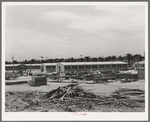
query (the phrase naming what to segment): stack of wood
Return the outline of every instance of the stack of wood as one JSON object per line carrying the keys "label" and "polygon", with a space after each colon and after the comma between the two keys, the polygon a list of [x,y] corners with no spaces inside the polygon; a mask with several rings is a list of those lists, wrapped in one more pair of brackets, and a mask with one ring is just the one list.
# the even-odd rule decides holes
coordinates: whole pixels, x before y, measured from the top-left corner
{"label": "stack of wood", "polygon": [[80,88],[79,83],[75,84],[70,84],[66,86],[60,87],[58,87],[58,88],[51,91],[46,94],[45,97],[48,99],[59,98],[59,100],[64,100],[66,98],[82,97],[92,98],[96,98],[96,95],[93,93],[87,90],[84,90],[81,86]]}
{"label": "stack of wood", "polygon": [[74,105],[79,107],[80,105],[80,108],[83,108],[84,105],[89,104],[89,106],[93,107],[94,106],[102,105],[114,107],[121,107],[125,106],[126,107],[135,108],[139,107],[144,106],[145,100],[144,95],[145,97],[145,95],[144,91],[137,89],[130,89],[122,88],[114,92],[109,96],[100,96],[96,95],[90,91],[88,91],[79,86],[77,85],[79,84],[70,84],[72,85],[63,86],[49,92],[45,95],[47,101],[48,100],[52,101],[54,100],[58,102],[58,104],[61,100],[61,105],[68,103],[67,106],[74,106]]}
{"label": "stack of wood", "polygon": [[122,82],[120,83],[127,83],[136,82],[138,80],[134,79],[130,79],[127,78],[119,80]]}
{"label": "stack of wood", "polygon": [[145,106],[145,92],[142,90],[136,89],[120,88],[121,89],[117,90],[110,95],[109,97],[114,99],[117,100],[116,103],[119,103],[115,105],[130,107],[133,108],[141,107]]}
{"label": "stack of wood", "polygon": [[83,80],[84,80],[88,81],[93,80],[94,76],[93,74],[88,74],[83,76]]}
{"label": "stack of wood", "polygon": [[116,73],[116,78],[119,79],[126,79],[124,78],[133,79],[137,79],[138,78],[138,74],[125,73]]}

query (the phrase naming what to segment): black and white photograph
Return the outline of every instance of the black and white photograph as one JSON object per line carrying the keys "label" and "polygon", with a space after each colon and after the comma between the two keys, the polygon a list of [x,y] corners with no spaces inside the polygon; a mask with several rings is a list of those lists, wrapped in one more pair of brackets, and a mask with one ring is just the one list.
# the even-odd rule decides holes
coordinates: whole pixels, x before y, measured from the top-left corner
{"label": "black and white photograph", "polygon": [[148,2],[2,2],[2,64],[3,71],[2,92],[2,119],[7,121],[14,120],[18,121],[25,120],[49,120],[86,120],[128,120],[148,120]]}

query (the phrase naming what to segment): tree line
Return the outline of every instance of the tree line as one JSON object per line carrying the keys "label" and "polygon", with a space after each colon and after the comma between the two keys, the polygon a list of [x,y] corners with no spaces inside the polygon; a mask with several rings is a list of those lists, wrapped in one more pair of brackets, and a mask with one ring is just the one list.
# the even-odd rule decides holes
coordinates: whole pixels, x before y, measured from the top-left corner
{"label": "tree line", "polygon": [[65,59],[63,58],[47,59],[43,59],[43,58],[40,60],[34,59],[21,61],[13,60],[12,62],[6,61],[5,60],[5,64],[34,64],[49,63],[65,62],[96,62],[111,61],[123,61],[128,62],[129,67],[130,66],[135,62],[145,60],[145,56],[140,55],[142,54],[137,54],[133,55],[129,53],[124,56],[113,56],[101,57],[103,56],[99,57],[94,57],[86,56],[82,58],[83,57],[79,58],[73,58],[73,57]]}

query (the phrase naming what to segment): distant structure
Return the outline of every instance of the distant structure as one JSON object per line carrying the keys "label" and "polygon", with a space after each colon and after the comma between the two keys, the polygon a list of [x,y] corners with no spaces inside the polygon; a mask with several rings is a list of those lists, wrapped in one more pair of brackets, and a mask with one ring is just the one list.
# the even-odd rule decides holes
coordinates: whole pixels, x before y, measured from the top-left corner
{"label": "distant structure", "polygon": [[13,71],[13,67],[15,71],[23,70],[22,71],[28,70],[32,70],[32,71],[36,70],[40,70],[40,71],[49,73],[54,72],[62,72],[64,73],[70,71],[88,71],[93,70],[91,71],[104,70],[112,70],[116,71],[121,70],[126,70],[128,69],[127,64],[126,62],[63,62],[59,63],[51,63],[35,64],[16,64],[12,65],[12,64],[7,65],[6,63],[5,68],[8,71]]}
{"label": "distant structure", "polygon": [[138,75],[138,79],[145,79],[145,61],[139,61],[141,62],[137,62],[133,64],[133,65],[135,69],[136,71],[137,69]]}
{"label": "distant structure", "polygon": [[[126,62],[62,62],[58,64],[56,63],[47,63],[43,64],[44,70],[44,72],[59,72],[57,71],[62,72],[66,73],[64,72],[75,71],[88,71],[93,70],[91,71],[104,70],[111,70],[113,69],[115,71],[122,70],[126,70],[128,69],[127,64]],[[53,65],[53,69],[52,67]],[[54,67],[55,66],[57,67]]]}
{"label": "distant structure", "polygon": [[40,66],[44,67],[42,68],[43,70],[43,72],[51,73],[52,72],[58,72],[58,68],[57,63],[44,63]]}
{"label": "distant structure", "polygon": [[29,71],[33,70],[32,71],[36,70],[40,70],[41,68],[41,64],[6,64],[5,67],[6,72],[7,71],[11,71],[10,72],[14,70],[15,72],[18,71],[22,71],[31,70]]}

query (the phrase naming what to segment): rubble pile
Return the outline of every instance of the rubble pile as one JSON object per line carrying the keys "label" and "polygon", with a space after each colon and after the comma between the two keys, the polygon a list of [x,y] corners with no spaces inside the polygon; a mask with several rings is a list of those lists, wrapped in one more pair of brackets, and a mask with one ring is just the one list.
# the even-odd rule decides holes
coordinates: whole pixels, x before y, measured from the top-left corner
{"label": "rubble pile", "polygon": [[58,87],[58,88],[51,91],[46,94],[45,97],[49,99],[54,98],[59,98],[59,100],[62,100],[66,98],[82,97],[92,98],[96,98],[96,96],[93,92],[92,94],[92,91],[83,89],[80,85],[79,87],[79,83],[75,84],[70,84],[66,86],[60,87]]}
{"label": "rubble pile", "polygon": [[127,83],[136,82],[138,80],[136,79],[130,79],[127,78],[119,80],[122,82],[120,83]]}
{"label": "rubble pile", "polygon": [[42,91],[37,91],[37,90],[35,91],[29,91],[21,92],[19,91],[15,92],[9,91],[5,93],[5,110],[7,111],[11,111],[9,112],[14,111],[14,112],[17,111],[21,111],[32,106],[32,105],[36,105],[38,101],[39,103],[40,99],[41,97],[42,99],[43,93],[40,92]]}
{"label": "rubble pile", "polygon": [[144,107],[145,105],[145,95],[144,91],[137,89],[131,89],[121,88],[118,90],[114,92],[109,96],[102,96],[96,95],[91,91],[83,89],[79,84],[70,84],[66,86],[59,87],[46,93],[45,93],[38,91],[15,92],[6,92],[6,102],[5,106],[7,111],[22,111],[25,109],[32,109],[32,111],[35,111],[36,107],[41,108],[37,110],[40,111],[49,111],[50,109],[54,109],[58,111],[67,111],[71,112],[86,111],[94,110],[97,107],[122,108],[120,107],[133,108],[137,108]]}
{"label": "rubble pile", "polygon": [[109,97],[114,99],[118,101],[115,102],[118,104],[115,104],[120,106],[121,105],[128,107],[134,108],[138,107],[142,107],[145,106],[145,92],[142,90],[136,89],[120,88],[121,89],[117,90],[110,95]]}

